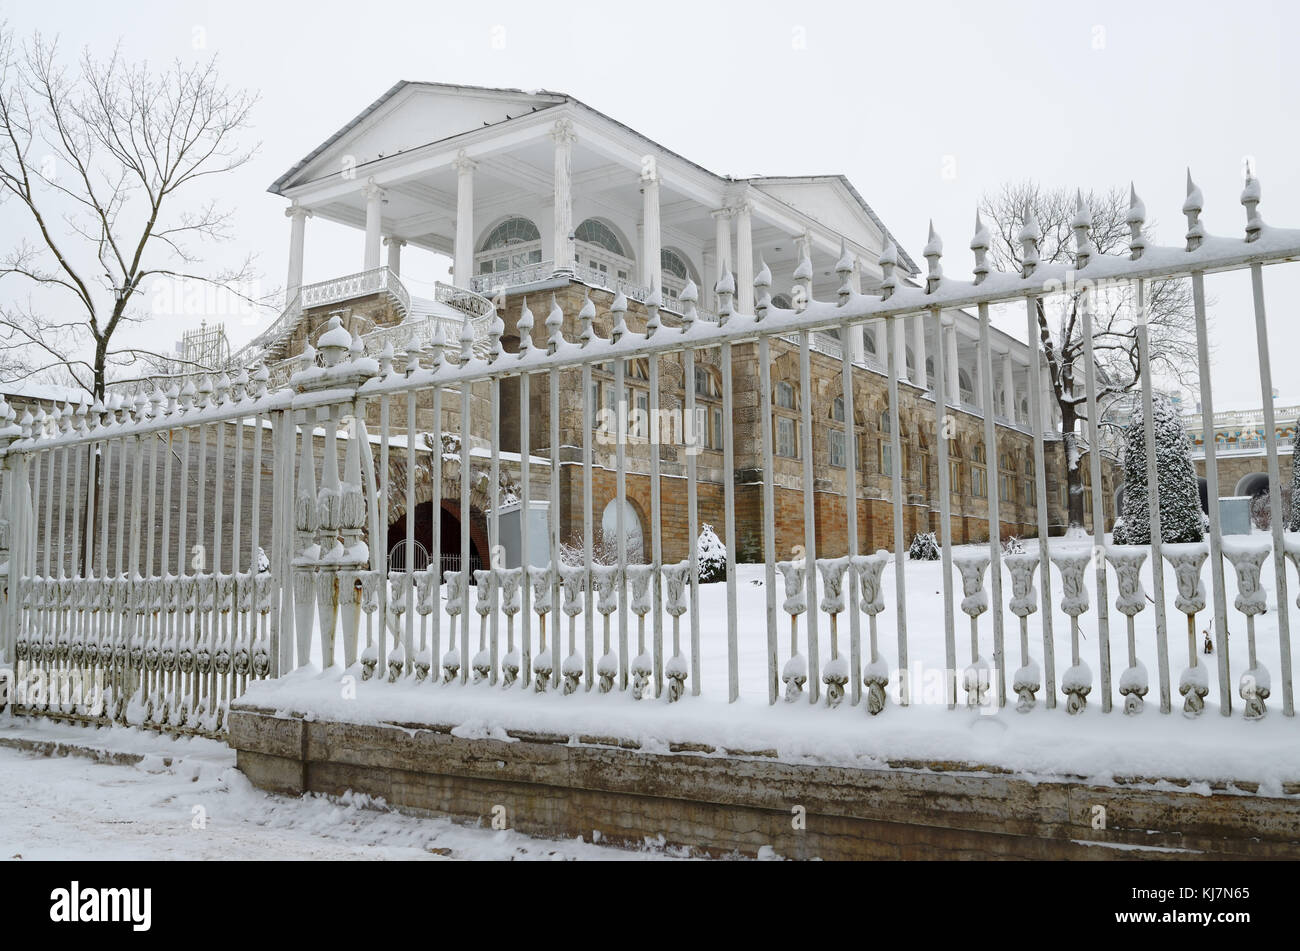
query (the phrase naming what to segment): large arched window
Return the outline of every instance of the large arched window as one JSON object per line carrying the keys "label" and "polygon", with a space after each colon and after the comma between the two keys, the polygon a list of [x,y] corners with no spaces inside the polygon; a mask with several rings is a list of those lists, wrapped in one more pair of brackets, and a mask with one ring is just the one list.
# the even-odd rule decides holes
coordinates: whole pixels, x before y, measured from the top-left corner
{"label": "large arched window", "polygon": [[511,217],[496,225],[484,239],[476,256],[476,269],[479,274],[502,273],[541,262],[542,256],[540,232],[532,221],[522,217]]}
{"label": "large arched window", "polygon": [[632,258],[622,239],[607,225],[598,219],[590,218],[580,223],[574,232],[575,246],[575,261],[581,279],[614,289],[617,281],[626,281],[630,279],[633,268]]}
{"label": "large arched window", "polygon": [[677,301],[690,278],[689,268],[684,257],[675,250],[668,248],[662,248],[660,254],[660,263],[662,286],[661,291],[665,303],[673,303]]}
{"label": "large arched window", "polygon": [[962,403],[972,405],[976,403],[976,397],[973,384],[969,373],[964,369],[959,368],[958,373],[959,398]]}

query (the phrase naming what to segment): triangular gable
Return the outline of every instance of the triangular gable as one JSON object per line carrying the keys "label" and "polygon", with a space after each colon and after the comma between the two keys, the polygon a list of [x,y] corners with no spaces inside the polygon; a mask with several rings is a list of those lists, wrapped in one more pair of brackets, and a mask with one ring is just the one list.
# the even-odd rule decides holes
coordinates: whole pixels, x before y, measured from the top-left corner
{"label": "triangular gable", "polygon": [[277,194],[294,185],[314,180],[337,172],[347,163],[356,166],[491,125],[566,101],[566,96],[543,92],[530,93],[519,90],[497,89],[404,81],[396,85],[272,184],[269,190]]}

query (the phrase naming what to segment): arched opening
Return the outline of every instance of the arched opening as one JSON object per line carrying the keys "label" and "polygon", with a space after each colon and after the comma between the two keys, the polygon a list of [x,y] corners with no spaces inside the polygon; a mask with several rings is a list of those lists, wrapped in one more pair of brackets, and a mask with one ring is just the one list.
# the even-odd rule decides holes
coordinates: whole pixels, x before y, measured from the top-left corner
{"label": "arched opening", "polygon": [[610,225],[601,219],[587,218],[574,229],[575,262],[578,267],[580,278],[597,280],[606,286],[615,280],[627,281],[631,279],[634,265],[629,243]]}
{"label": "arched opening", "polygon": [[[625,499],[623,503],[623,536],[626,540],[626,552],[627,562],[631,564],[640,564],[645,562],[644,535],[641,517],[635,505],[631,500]],[[618,534],[618,499],[613,499],[606,506],[601,517],[601,532],[606,546],[616,553]]]}
{"label": "arched opening", "polygon": [[531,220],[520,216],[513,216],[505,219],[491,228],[479,246],[476,256],[475,271],[480,275],[503,273],[530,265],[540,263],[542,259],[541,238],[539,230]]}
{"label": "arched opening", "polygon": [[[459,516],[459,503],[455,500],[445,500],[436,510],[433,502],[418,503],[414,510],[414,540],[424,549],[428,558],[432,558],[434,525],[438,526],[440,550],[440,571],[459,570],[461,566],[461,522]],[[404,570],[407,522],[405,514],[389,525],[387,540],[390,570]],[[486,528],[482,514],[472,509],[470,515],[471,571],[485,568]],[[415,549],[416,566],[420,560],[419,549]],[[401,561],[401,566],[394,566],[396,561]]]}
{"label": "arched opening", "polygon": [[1235,496],[1244,496],[1253,497],[1267,492],[1270,487],[1268,473],[1257,472],[1247,474],[1240,479],[1236,485],[1234,492]]}

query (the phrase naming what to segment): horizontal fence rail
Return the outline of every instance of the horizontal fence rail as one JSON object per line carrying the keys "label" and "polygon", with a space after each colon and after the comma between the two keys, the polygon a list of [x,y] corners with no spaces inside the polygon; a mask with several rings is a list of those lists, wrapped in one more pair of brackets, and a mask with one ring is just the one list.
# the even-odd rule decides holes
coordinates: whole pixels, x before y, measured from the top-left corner
{"label": "horizontal fence rail", "polygon": [[[881,293],[859,292],[851,254],[834,265],[842,283],[836,302],[812,299],[812,263],[805,258],[793,279],[794,310],[774,307],[769,268],[758,271],[754,314],[736,312],[734,278],[722,275],[717,322],[700,319],[690,282],[670,313],[652,288],[633,329],[622,292],[600,313],[589,296],[575,315],[551,298],[540,324],[525,300],[516,321],[518,352],[504,352],[502,316],[467,317],[456,341],[443,333],[395,353],[391,338],[374,354],[334,316],[316,346],[320,358],[271,391],[266,369],[185,388],[141,389],[134,401],[13,418],[1,433],[8,569],[2,645],[19,682],[89,676],[106,698],[99,707],[54,691],[14,699],[17,711],[216,733],[246,683],[313,662],[357,669],[364,680],[404,681],[439,690],[470,683],[538,693],[628,694],[637,700],[682,701],[702,693],[706,646],[724,641],[726,696],[862,708],[871,715],[924,700],[914,669],[926,602],[941,598],[943,664],[937,699],[948,707],[1142,711],[1149,691],[1160,713],[1203,711],[1214,666],[1220,714],[1264,717],[1277,686],[1282,714],[1294,715],[1287,561],[1300,562],[1300,542],[1284,527],[1262,269],[1300,258],[1300,231],[1270,228],[1258,217],[1259,183],[1250,179],[1241,198],[1248,214],[1245,237],[1208,236],[1200,222],[1201,194],[1189,183],[1185,245],[1147,246],[1142,203],[1133,195],[1128,255],[1098,254],[1082,202],[1074,218],[1075,264],[1041,264],[1033,219],[1018,234],[1025,264],[1018,274],[989,269],[990,232],[977,224],[973,280],[944,276],[941,241],[931,232],[923,285],[904,285],[892,242],[880,253]],[[1113,514],[1100,451],[1086,453],[1084,481],[1093,539],[1050,539],[1047,417],[1038,361],[1030,365],[1029,420],[1007,425],[997,405],[990,307],[1023,303],[1028,339],[1037,354],[1037,301],[1079,284],[1132,286],[1140,314],[1150,281],[1191,280],[1205,434],[1214,424],[1204,275],[1240,269],[1251,275],[1272,517],[1267,540],[1222,535],[1215,441],[1204,442],[1210,523],[1203,542],[1163,543],[1160,505],[1149,506],[1150,545],[1116,545],[1105,533]],[[947,341],[954,307],[979,315],[977,411],[966,412],[947,363],[956,347],[935,346],[933,393],[924,402],[938,498],[921,510],[937,541],[940,593],[910,585],[902,425],[903,343],[917,327]],[[845,342],[869,326],[886,345],[878,361],[888,383],[879,452],[887,450],[891,551],[861,551],[860,373]],[[843,537],[825,537],[813,457],[825,424],[813,401],[830,392],[845,435]],[[953,466],[977,461],[987,476],[987,543],[954,544]],[[1092,324],[1096,290],[1081,294],[1084,348],[1082,445],[1104,445]],[[1141,427],[1150,484],[1156,485],[1156,403],[1146,322],[1138,320]],[[633,381],[650,409],[674,408],[678,435],[602,403],[600,393],[626,394]],[[1256,651],[1256,621],[1266,608],[1260,578],[1270,557],[1278,606],[1276,656]],[[1000,438],[1032,440],[1025,492],[1001,485]],[[760,535],[761,593],[738,580],[740,527]],[[1038,539],[1003,551],[1003,505],[1032,511]],[[981,457],[951,459],[948,435],[954,411],[974,421]],[[719,514],[720,555],[698,545],[705,504]],[[1231,679],[1228,629],[1244,630],[1249,667]],[[516,513],[517,564],[504,560],[502,517]],[[1203,611],[1213,616],[1213,660],[1197,649]],[[755,352],[755,381],[734,378],[739,348]],[[1154,638],[1156,679],[1140,661]],[[649,481],[634,509],[628,480]],[[704,588],[714,571],[723,576],[720,598]],[[1185,668],[1176,636],[1184,625],[1189,639]],[[1228,561],[1238,596],[1230,602],[1223,561]],[[520,450],[501,450],[505,424]]]}

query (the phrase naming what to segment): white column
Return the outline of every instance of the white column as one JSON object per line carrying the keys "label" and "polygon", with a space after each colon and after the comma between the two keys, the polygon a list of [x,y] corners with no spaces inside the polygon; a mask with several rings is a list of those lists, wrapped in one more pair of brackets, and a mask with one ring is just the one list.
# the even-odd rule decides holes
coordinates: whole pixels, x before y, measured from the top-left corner
{"label": "white column", "polygon": [[[911,318],[913,338],[914,361],[915,365],[912,382],[924,390],[929,390],[929,385],[926,371],[927,351],[924,319],[922,315],[917,315]],[[905,360],[900,366],[900,376],[906,375]],[[900,332],[899,337],[903,336]]]}
{"label": "white column", "polygon": [[402,239],[390,236],[383,241],[387,248],[387,268],[396,276],[400,276],[401,270],[401,250],[406,242]]}
{"label": "white column", "polygon": [[984,391],[984,366],[977,349],[975,362],[976,368],[974,383],[974,403],[979,406],[986,413],[994,413],[994,407],[984,405],[983,397]]}
{"label": "white column", "polygon": [[1005,400],[1004,413],[1007,419],[1014,425],[1017,421],[1018,410],[1014,384],[1014,369],[1011,354],[1007,353],[1003,356],[1002,367],[1004,402]]}
{"label": "white column", "polygon": [[568,119],[561,119],[554,124],[550,133],[554,143],[554,268],[556,273],[572,274],[574,270],[574,248],[571,236],[573,230],[571,177],[572,147],[576,138],[572,121]]}
{"label": "white column", "polygon": [[752,241],[752,218],[751,207],[748,201],[742,201],[736,208],[736,261],[737,307],[741,313],[750,314],[754,312],[754,263]]}
{"label": "white column", "polygon": [[453,267],[453,280],[456,286],[468,289],[473,275],[474,237],[474,173],[477,163],[461,150],[452,165],[457,171],[457,209]]}
{"label": "white column", "polygon": [[641,176],[641,190],[643,202],[642,221],[642,265],[641,272],[643,284],[652,289],[662,289],[661,264],[662,237],[661,233],[659,180],[656,167],[651,164],[643,168]]}
{"label": "white column", "polygon": [[[900,380],[908,379],[906,364],[907,336],[905,318],[898,318],[900,322],[894,336],[895,353],[894,358]],[[880,362],[887,367],[888,355],[881,352],[884,348],[882,344],[887,346],[888,338],[887,324],[883,324],[877,335],[878,354],[880,358]]]}
{"label": "white column", "polygon": [[382,216],[382,206],[384,199],[384,192],[371,178],[365,187],[366,210],[365,248],[363,270],[370,270],[380,267],[380,259]]}
{"label": "white column", "polygon": [[702,253],[701,266],[701,273],[703,281],[707,284],[707,287],[699,288],[700,294],[700,300],[708,303],[711,309],[716,308],[716,298],[713,289],[720,279],[720,275],[717,263],[717,255],[712,251],[706,250]]}
{"label": "white column", "polygon": [[291,234],[285,305],[289,305],[300,290],[302,282],[304,258],[305,221],[311,215],[311,211],[295,203],[284,212],[291,222]]}
{"label": "white column", "polygon": [[720,280],[722,275],[731,272],[732,265],[730,223],[731,217],[731,209],[724,207],[711,212],[715,222],[715,249],[717,270],[709,290],[709,299],[712,303],[712,309],[716,312],[720,303],[715,291],[716,282]]}
{"label": "white column", "polygon": [[1040,351],[1037,351],[1040,368],[1039,378],[1042,395],[1042,418],[1040,422],[1044,432],[1051,432],[1054,426],[1057,404],[1051,381],[1050,371]]}
{"label": "white column", "polygon": [[954,319],[948,318],[949,322],[942,328],[945,337],[944,344],[946,348],[946,365],[948,397],[954,401],[959,400],[959,386],[957,332]]}

